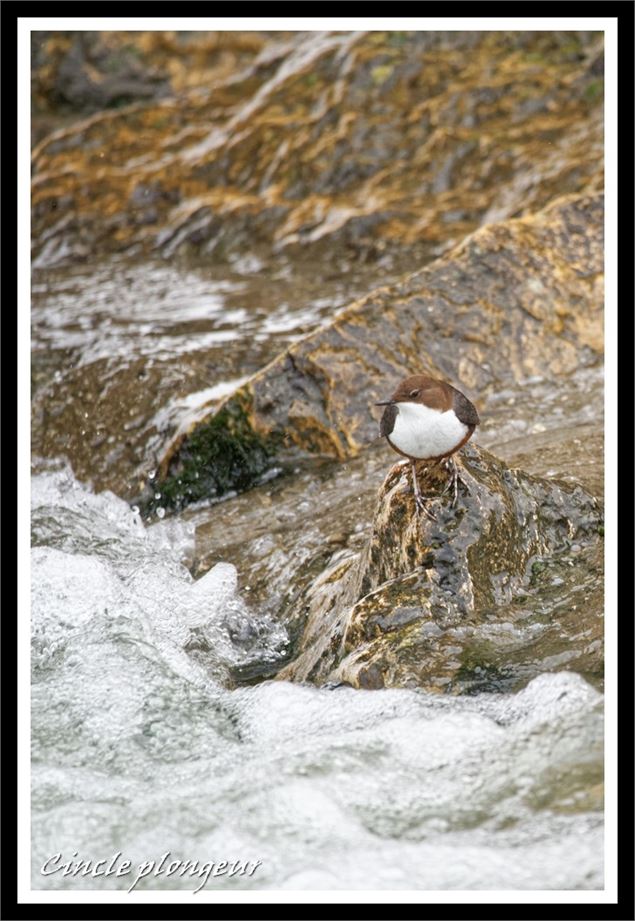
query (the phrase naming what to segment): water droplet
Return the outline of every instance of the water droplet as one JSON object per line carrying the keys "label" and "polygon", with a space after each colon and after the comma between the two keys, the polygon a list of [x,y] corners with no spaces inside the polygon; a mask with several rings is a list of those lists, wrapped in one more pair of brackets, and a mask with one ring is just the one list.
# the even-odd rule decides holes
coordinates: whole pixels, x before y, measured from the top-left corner
{"label": "water droplet", "polygon": [[161,498],[161,494],[160,492],[156,492],[154,495],[154,498],[158,500],[159,499]]}
{"label": "water droplet", "polygon": [[158,518],[163,519],[166,513],[164,508],[163,507],[159,507],[158,509],[157,507],[157,514]]}
{"label": "water droplet", "polygon": [[150,480],[152,480],[156,478],[157,473],[156,469],[153,469],[149,474],[148,476]]}
{"label": "water droplet", "polygon": [[139,513],[139,507],[135,505],[136,506],[132,506],[131,510],[134,515],[135,513],[135,515]]}

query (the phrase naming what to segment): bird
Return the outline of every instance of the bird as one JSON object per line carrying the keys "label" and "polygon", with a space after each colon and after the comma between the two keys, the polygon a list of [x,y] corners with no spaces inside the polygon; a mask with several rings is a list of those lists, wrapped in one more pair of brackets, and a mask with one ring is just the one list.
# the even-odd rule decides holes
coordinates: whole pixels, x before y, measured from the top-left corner
{"label": "bird", "polygon": [[435,521],[434,516],[428,507],[432,497],[423,496],[417,480],[416,461],[423,460],[435,463],[445,460],[446,468],[451,475],[444,492],[451,487],[453,491],[452,507],[457,504],[459,475],[454,456],[469,440],[480,420],[477,410],[466,396],[450,384],[423,374],[417,374],[408,377],[400,383],[389,400],[379,401],[374,404],[385,408],[380,421],[380,434],[396,452],[410,460],[416,509]]}

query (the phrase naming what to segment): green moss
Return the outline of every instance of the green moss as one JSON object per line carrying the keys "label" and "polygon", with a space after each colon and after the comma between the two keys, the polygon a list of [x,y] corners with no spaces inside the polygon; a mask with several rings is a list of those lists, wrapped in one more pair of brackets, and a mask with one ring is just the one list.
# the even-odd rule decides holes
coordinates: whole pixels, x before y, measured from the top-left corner
{"label": "green moss", "polygon": [[597,79],[590,82],[585,89],[584,93],[585,99],[589,102],[593,102],[599,99],[603,95],[604,89],[604,79]]}
{"label": "green moss", "polygon": [[179,510],[192,503],[203,499],[219,497],[232,490],[242,491],[253,485],[272,464],[272,459],[279,445],[279,439],[272,437],[266,438],[255,432],[250,424],[248,399],[244,393],[236,396],[207,421],[200,425],[187,437],[171,462],[169,475],[163,480],[152,484],[152,495],[144,504],[143,513],[146,518],[152,515],[159,509]]}
{"label": "green moss", "polygon": [[401,47],[407,42],[409,35],[406,31],[391,31],[387,33],[387,37],[389,44],[397,47]]}
{"label": "green moss", "polygon": [[530,63],[536,63],[540,64],[547,63],[547,60],[543,52],[532,51],[525,54],[525,60]]}
{"label": "green moss", "polygon": [[508,690],[514,677],[513,669],[509,666],[497,663],[490,652],[490,655],[485,648],[468,648],[463,651],[461,658],[461,665],[453,679],[452,684],[453,689],[466,694],[489,693],[499,693]]}

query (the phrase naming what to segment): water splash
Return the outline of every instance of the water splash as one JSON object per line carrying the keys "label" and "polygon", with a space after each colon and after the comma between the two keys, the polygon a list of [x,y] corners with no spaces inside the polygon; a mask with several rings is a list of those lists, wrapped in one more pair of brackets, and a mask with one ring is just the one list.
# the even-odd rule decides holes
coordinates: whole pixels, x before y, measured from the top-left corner
{"label": "water splash", "polygon": [[[275,659],[287,642],[284,630],[250,611],[238,594],[236,567],[220,562],[195,583],[185,564],[193,550],[194,527],[174,520],[161,521],[151,528],[144,528],[139,515],[111,493],[95,495],[74,480],[68,468],[35,476],[33,481],[32,550],[33,582],[33,662],[35,671],[46,669],[54,658],[63,669],[67,654],[108,643],[115,663],[125,645],[135,645],[141,654],[156,661],[197,686],[227,680],[228,668],[246,666],[254,655]],[[188,647],[204,637],[206,653],[193,659],[187,652]],[[246,638],[258,635],[258,650]]]}
{"label": "water splash", "polygon": [[[169,851],[175,860],[262,860],[254,876],[211,877],[206,888],[319,889],[602,888],[602,696],[575,673],[542,675],[517,694],[446,697],[409,690],[367,691],[317,689],[273,681],[232,691],[222,686],[231,667],[282,654],[286,639],[281,628],[249,609],[238,593],[236,568],[222,561],[195,583],[183,562],[192,551],[192,525],[171,519],[146,528],[125,503],[108,493],[94,494],[64,469],[39,473],[33,480],[33,882],[34,888],[128,888],[130,878],[41,876],[41,865],[56,852],[97,860],[120,852],[135,865]],[[148,876],[136,888],[195,887],[189,878]]]}

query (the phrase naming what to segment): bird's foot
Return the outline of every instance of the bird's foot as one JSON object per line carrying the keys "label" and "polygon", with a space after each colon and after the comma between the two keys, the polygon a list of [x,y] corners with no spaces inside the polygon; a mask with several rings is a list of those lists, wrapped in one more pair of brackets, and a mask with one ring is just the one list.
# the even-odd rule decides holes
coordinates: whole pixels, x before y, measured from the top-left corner
{"label": "bird's foot", "polygon": [[423,514],[431,520],[436,521],[436,517],[431,511],[427,504],[435,500],[431,497],[423,496],[420,490],[418,482],[415,462],[412,460],[412,485],[416,509],[421,514]]}
{"label": "bird's foot", "polygon": [[415,495],[415,505],[418,512],[424,515],[429,519],[433,521],[438,520],[429,507],[429,503],[436,500],[432,497],[426,497],[420,494]]}
{"label": "bird's foot", "polygon": [[458,498],[458,484],[460,483],[467,489],[468,487],[466,482],[461,476],[459,472],[458,467],[454,458],[450,457],[445,460],[444,465],[450,476],[446,485],[443,490],[443,494],[451,489],[453,497],[450,505],[454,508],[457,504]]}

